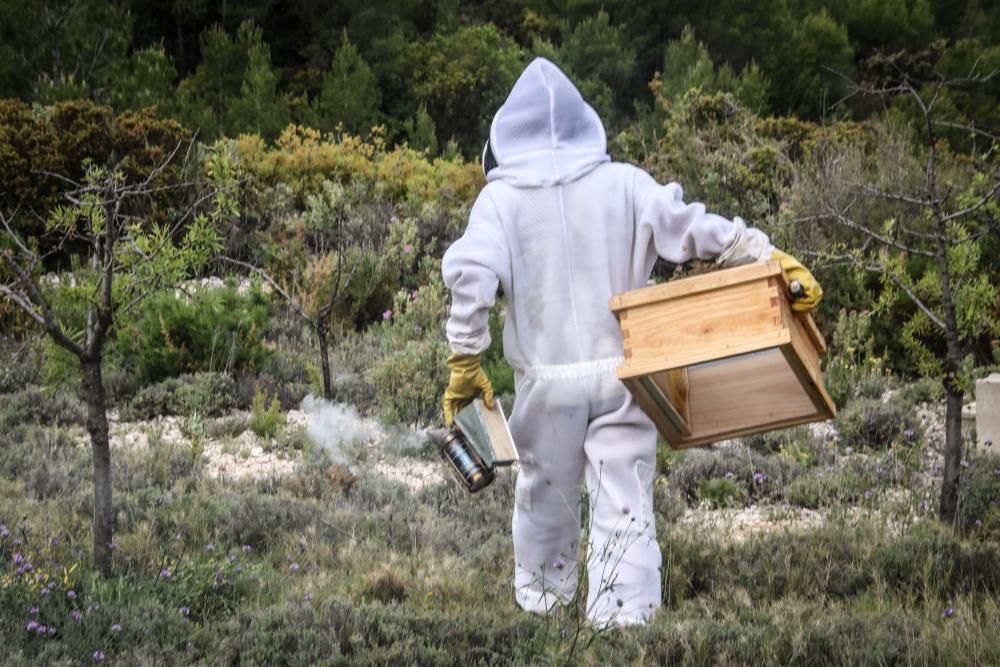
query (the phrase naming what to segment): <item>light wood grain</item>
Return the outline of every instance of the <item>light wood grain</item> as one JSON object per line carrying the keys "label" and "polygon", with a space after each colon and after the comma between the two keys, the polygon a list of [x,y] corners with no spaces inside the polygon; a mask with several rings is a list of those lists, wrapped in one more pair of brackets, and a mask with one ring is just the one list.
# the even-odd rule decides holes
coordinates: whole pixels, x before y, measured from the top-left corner
{"label": "light wood grain", "polygon": [[610,309],[615,312],[682,296],[688,296],[728,287],[741,283],[755,281],[782,274],[780,264],[776,261],[754,263],[735,268],[716,271],[701,275],[634,290],[613,296],[610,301]]}
{"label": "light wood grain", "polygon": [[[810,315],[792,312],[787,281],[776,261],[716,272],[620,295],[611,301],[621,324],[625,360],[617,373],[672,447],[682,448],[832,417],[836,410],[823,385],[819,356],[827,347]],[[681,381],[686,368],[686,387]]]}

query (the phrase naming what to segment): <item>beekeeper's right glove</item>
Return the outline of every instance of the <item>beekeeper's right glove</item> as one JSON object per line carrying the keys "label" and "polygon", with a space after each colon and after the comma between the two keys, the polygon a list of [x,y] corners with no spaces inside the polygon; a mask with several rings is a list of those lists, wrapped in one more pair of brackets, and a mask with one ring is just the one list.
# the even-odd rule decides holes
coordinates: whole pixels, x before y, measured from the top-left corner
{"label": "beekeeper's right glove", "polygon": [[814,309],[821,301],[823,292],[820,286],[810,271],[803,266],[795,257],[776,249],[772,252],[771,259],[778,261],[790,281],[798,281],[803,291],[803,296],[792,300],[792,309],[797,312],[807,312]]}
{"label": "beekeeper's right glove", "polygon": [[448,360],[448,365],[451,370],[450,380],[444,395],[443,406],[446,425],[451,427],[454,421],[455,414],[481,393],[487,408],[493,409],[493,389],[489,379],[480,367],[480,354],[463,354],[453,353]]}

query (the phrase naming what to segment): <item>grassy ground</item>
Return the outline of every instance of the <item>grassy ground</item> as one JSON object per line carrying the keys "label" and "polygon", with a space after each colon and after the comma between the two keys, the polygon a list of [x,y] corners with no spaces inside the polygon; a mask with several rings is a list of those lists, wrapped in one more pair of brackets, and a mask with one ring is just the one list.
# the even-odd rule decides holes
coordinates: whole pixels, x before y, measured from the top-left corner
{"label": "grassy ground", "polygon": [[[89,567],[91,509],[88,453],[68,427],[8,423],[0,483],[0,631],[6,639],[5,664],[372,664],[1000,664],[1000,547],[981,532],[960,539],[926,516],[920,465],[888,467],[897,453],[832,454],[831,462],[803,465],[782,454],[737,447],[664,458],[657,490],[659,537],[664,556],[663,609],[648,628],[596,633],[586,627],[576,606],[542,619],[519,612],[511,599],[509,525],[513,483],[509,474],[473,497],[448,480],[416,491],[358,466],[353,473],[310,446],[298,453],[296,471],[280,478],[232,480],[208,476],[204,459],[181,445],[116,450],[117,517],[114,579],[100,580]],[[788,500],[788,488],[831,477],[836,480],[803,497],[809,510]],[[732,520],[749,505],[757,508],[757,524],[739,528]],[[711,480],[732,482],[738,491],[711,489]],[[407,457],[433,458],[431,451],[410,449]],[[876,469],[872,478],[853,479],[869,468]],[[800,521],[810,511],[821,521]]]}
{"label": "grassy ground", "polygon": [[[360,434],[378,431],[377,444],[343,443],[321,449],[307,436],[301,412],[289,414],[310,384],[304,341],[291,335],[255,376],[202,373],[137,389],[125,370],[110,373],[122,420],[112,431],[116,509],[114,578],[101,580],[91,568],[92,485],[82,406],[72,392],[41,382],[38,359],[6,364],[0,376],[0,634],[4,639],[2,664],[409,665],[550,664],[1000,665],[1000,460],[972,452],[964,476],[962,521],[953,530],[933,518],[940,471],[940,434],[927,387],[904,387],[889,395],[880,383],[845,407],[835,425],[787,430],[704,451],[660,452],[655,493],[658,536],[663,555],[663,607],[649,627],[597,633],[586,626],[580,603],[543,618],[522,613],[512,601],[510,525],[514,477],[504,472],[492,486],[471,497],[447,476],[436,452],[407,429],[351,426],[352,410],[340,409],[334,429],[353,427]],[[370,414],[394,396],[368,384],[363,370],[373,363],[359,347],[338,362],[337,396]],[[262,386],[285,407],[277,416],[263,399],[256,414],[246,413]],[[397,396],[404,407],[437,389]]]}

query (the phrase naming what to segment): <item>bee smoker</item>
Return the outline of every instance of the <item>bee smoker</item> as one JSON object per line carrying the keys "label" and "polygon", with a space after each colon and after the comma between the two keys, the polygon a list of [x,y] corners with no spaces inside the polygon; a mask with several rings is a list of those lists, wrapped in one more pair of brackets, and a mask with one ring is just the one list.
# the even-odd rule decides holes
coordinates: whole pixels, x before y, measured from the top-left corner
{"label": "bee smoker", "polygon": [[472,494],[490,484],[495,478],[493,466],[487,466],[480,455],[470,444],[460,429],[451,429],[441,440],[440,444],[442,456],[452,464],[460,479]]}
{"label": "bee smoker", "polygon": [[496,400],[493,409],[487,408],[481,399],[476,399],[455,416],[455,424],[450,430],[431,432],[432,438],[440,448],[442,456],[449,462],[464,486],[473,493],[489,485],[495,478],[495,467],[508,466],[517,461],[518,457],[500,402]]}

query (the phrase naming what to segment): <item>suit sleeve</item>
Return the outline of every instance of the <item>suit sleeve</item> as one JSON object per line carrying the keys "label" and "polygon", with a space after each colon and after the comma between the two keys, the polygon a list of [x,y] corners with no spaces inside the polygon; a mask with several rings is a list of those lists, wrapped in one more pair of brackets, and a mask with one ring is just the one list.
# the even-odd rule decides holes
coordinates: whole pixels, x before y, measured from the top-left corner
{"label": "suit sleeve", "polygon": [[683,199],[683,190],[678,183],[659,185],[648,173],[637,169],[634,186],[636,233],[640,248],[645,250],[650,269],[657,255],[673,263],[682,263],[692,259],[715,260],[724,266],[734,266],[770,258],[773,248],[766,234],[748,226],[739,216],[731,220],[719,215],[707,212],[704,205],[696,202],[686,203]]}
{"label": "suit sleeve", "polygon": [[448,342],[453,352],[464,354],[477,354],[489,347],[491,340],[489,330],[489,309],[494,305],[498,284],[508,285],[511,264],[508,244],[495,204],[485,189],[477,199],[471,211],[469,223],[463,235],[448,248],[442,261],[442,272],[445,284],[451,292],[452,300],[449,318],[446,327]]}

